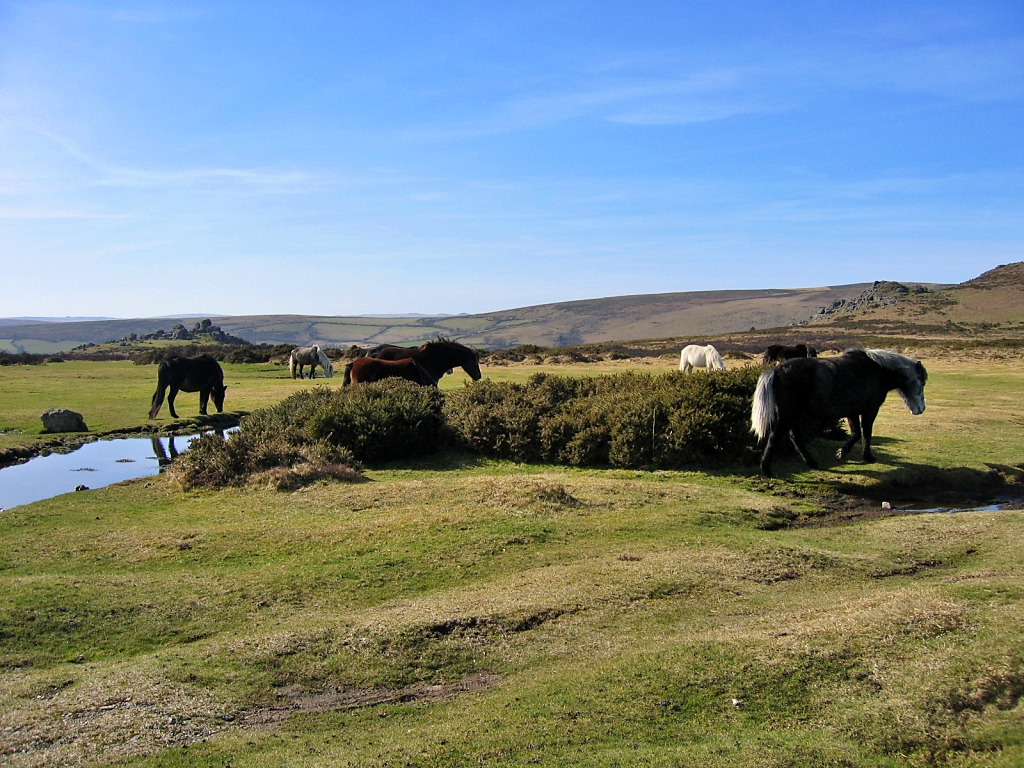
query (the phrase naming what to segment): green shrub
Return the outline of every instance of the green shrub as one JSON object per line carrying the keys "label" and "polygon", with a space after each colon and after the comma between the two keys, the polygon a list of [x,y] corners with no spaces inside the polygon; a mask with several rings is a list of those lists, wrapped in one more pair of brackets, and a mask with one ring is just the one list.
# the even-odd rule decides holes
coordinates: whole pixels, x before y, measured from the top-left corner
{"label": "green shrub", "polygon": [[238,430],[227,439],[214,434],[203,435],[172,466],[173,472],[186,487],[216,487],[241,484],[254,478],[267,480],[273,487],[288,488],[324,476],[345,477],[344,467],[358,467],[361,461],[373,462],[406,458],[432,452],[443,440],[440,391],[401,380],[396,379],[345,388],[323,387],[297,392],[274,406],[254,412],[243,419]]}
{"label": "green shrub", "polygon": [[465,446],[487,455],[521,461],[546,461],[581,466],[592,465],[681,467],[753,459],[757,450],[749,429],[750,404],[760,370],[754,367],[714,373],[652,375],[632,373],[573,379],[538,373],[524,384],[482,381],[448,394],[443,408],[447,424]]}
{"label": "green shrub", "polygon": [[348,451],[322,441],[303,444],[289,441],[294,435],[275,435],[251,429],[240,429],[226,439],[218,433],[206,433],[193,441],[188,451],[176,458],[169,473],[188,488],[241,485],[252,479],[268,478],[277,489],[296,487],[322,477],[359,478],[358,464]]}

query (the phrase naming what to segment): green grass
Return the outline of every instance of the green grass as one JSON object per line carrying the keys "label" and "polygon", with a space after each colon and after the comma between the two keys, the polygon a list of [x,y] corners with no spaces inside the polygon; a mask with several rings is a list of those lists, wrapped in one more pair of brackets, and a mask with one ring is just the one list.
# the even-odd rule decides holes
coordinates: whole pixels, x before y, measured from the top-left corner
{"label": "green grass", "polygon": [[[984,462],[1024,461],[1024,438],[1014,426],[1021,373],[1008,364],[968,370],[931,365],[926,414],[910,417],[897,397],[885,405],[876,430],[879,465],[848,462],[812,473],[780,460],[781,480],[763,484],[747,474],[581,470],[514,464],[452,454],[371,469],[365,484],[321,483],[291,494],[253,488],[184,493],[160,476],[26,505],[0,515],[0,761],[16,766],[84,762],[141,766],[529,766],[1016,766],[1024,762],[1024,549],[1024,512],[890,517],[842,525],[826,502],[835,488],[882,482],[891,474],[987,470]],[[98,425],[142,423],[156,369],[116,363],[66,364],[0,371],[0,419],[5,427],[19,407],[33,419],[40,392],[61,392],[60,375],[81,374]],[[303,387],[274,366],[228,366],[228,407],[249,410]],[[490,368],[493,377],[528,376],[536,368]],[[181,395],[182,415],[195,413],[194,396]],[[815,524],[766,531],[793,519]],[[127,396],[110,398],[112,382]]]}

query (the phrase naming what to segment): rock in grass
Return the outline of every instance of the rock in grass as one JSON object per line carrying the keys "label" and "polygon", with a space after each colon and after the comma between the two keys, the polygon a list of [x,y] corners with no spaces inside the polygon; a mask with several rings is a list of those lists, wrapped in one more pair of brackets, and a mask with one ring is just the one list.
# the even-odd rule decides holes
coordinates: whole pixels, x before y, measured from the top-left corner
{"label": "rock in grass", "polygon": [[41,420],[46,431],[51,433],[68,432],[87,432],[88,428],[81,414],[65,408],[51,408],[41,414]]}

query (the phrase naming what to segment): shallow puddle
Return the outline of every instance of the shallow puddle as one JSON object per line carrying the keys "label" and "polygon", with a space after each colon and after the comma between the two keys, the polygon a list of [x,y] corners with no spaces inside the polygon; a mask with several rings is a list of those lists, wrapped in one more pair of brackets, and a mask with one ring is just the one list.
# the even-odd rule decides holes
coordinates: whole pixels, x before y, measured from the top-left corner
{"label": "shallow puddle", "polygon": [[133,478],[155,475],[177,455],[186,450],[197,435],[188,436],[131,438],[101,440],[85,444],[70,453],[58,453],[32,458],[28,462],[0,469],[0,509],[6,509],[74,491],[83,485],[87,489],[94,489]]}
{"label": "shallow puddle", "polygon": [[941,506],[927,505],[926,503],[916,504],[901,504],[896,506],[895,509],[902,512],[919,513],[944,513],[977,512],[998,511],[1016,508],[1013,502],[1005,502],[976,506]]}

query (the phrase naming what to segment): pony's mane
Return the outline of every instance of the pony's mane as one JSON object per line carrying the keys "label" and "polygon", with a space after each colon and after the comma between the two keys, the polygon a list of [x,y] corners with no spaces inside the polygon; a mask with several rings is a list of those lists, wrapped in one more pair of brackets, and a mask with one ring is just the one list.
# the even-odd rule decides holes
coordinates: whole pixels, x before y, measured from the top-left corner
{"label": "pony's mane", "polygon": [[917,379],[917,373],[916,367],[917,361],[894,351],[881,349],[864,349],[863,351],[869,358],[882,367],[888,370],[900,373],[908,379]]}
{"label": "pony's mane", "polygon": [[452,349],[457,349],[461,350],[468,349],[472,350],[473,349],[451,339],[439,335],[436,339],[427,342],[422,346],[432,348],[437,348],[442,347]]}

